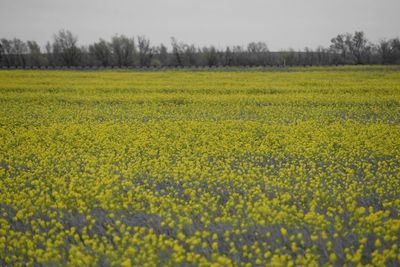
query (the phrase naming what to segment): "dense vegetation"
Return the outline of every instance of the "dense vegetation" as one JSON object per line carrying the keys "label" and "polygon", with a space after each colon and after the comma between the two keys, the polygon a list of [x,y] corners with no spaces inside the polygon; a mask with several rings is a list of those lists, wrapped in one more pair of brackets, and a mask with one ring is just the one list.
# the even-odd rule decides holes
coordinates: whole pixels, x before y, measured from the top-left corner
{"label": "dense vegetation", "polygon": [[62,30],[54,35],[54,40],[46,44],[44,52],[34,40],[25,42],[17,38],[9,40],[4,38],[0,40],[0,66],[5,68],[16,67],[26,68],[37,67],[67,67],[80,66],[103,67],[151,67],[214,66],[293,66],[328,65],[375,64],[400,64],[400,38],[394,38],[387,40],[381,40],[378,44],[374,44],[369,41],[363,32],[340,34],[331,39],[331,45],[327,48],[320,46],[315,49],[306,48],[300,51],[290,49],[272,53],[264,42],[251,42],[246,47],[240,46],[227,47],[223,49],[219,49],[213,46],[205,47],[198,47],[192,44],[187,44],[171,38],[171,50],[162,44],[157,46],[152,45],[149,39],[143,36],[132,38],[122,35],[114,35],[110,41],[102,39],[88,46],[79,47],[77,37],[68,31]]}
{"label": "dense vegetation", "polygon": [[171,72],[141,73],[123,71],[83,72],[53,71],[0,71],[0,266],[60,265],[81,266],[288,266],[345,265],[399,266],[400,206],[400,73],[383,69],[378,71],[330,71],[320,68],[312,72],[237,73]]}

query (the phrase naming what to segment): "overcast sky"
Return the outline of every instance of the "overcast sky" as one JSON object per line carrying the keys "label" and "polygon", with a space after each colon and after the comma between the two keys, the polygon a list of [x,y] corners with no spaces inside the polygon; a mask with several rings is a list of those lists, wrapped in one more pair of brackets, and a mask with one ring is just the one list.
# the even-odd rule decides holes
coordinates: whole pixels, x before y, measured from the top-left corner
{"label": "overcast sky", "polygon": [[17,37],[24,40],[35,40],[43,45],[60,29],[70,30],[78,36],[80,44],[88,44],[102,37],[108,39],[116,33],[132,36],[145,35],[155,44],[169,44],[171,35],[187,43],[193,43],[200,46],[213,44],[220,48],[229,45],[244,45],[251,41],[264,41],[272,51],[287,48],[302,49],[307,46],[315,49],[319,45],[328,46],[331,38],[340,33],[363,30],[371,41],[375,42],[385,37],[400,37],[400,0],[203,0],[62,0],[0,0],[0,38],[10,38]]}

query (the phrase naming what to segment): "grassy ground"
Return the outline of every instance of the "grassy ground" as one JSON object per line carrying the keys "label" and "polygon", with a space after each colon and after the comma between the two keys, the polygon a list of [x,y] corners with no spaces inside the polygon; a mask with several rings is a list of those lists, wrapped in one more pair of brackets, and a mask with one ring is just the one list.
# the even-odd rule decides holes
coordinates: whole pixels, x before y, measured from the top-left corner
{"label": "grassy ground", "polygon": [[9,266],[27,265],[114,266],[225,266],[356,265],[361,264],[399,266],[400,206],[400,72],[389,69],[348,69],[335,72],[328,68],[316,68],[312,71],[278,72],[119,72],[34,71],[22,70],[0,71],[0,265]]}

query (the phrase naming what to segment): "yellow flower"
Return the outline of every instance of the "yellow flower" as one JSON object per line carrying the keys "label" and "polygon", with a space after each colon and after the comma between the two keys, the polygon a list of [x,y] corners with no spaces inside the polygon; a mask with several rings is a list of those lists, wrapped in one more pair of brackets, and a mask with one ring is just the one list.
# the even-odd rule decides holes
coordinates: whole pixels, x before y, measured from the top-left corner
{"label": "yellow flower", "polygon": [[121,266],[123,267],[131,267],[132,266],[131,261],[129,258],[125,260],[121,263]]}
{"label": "yellow flower", "polygon": [[280,230],[281,234],[284,236],[288,235],[287,234],[287,230],[286,229],[282,227]]}

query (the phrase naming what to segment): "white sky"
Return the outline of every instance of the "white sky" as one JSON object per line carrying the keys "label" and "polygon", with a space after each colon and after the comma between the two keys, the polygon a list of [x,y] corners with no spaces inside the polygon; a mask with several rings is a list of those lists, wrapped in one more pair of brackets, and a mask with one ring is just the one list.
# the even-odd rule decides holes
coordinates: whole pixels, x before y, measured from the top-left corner
{"label": "white sky", "polygon": [[17,37],[24,40],[35,40],[44,45],[46,41],[51,40],[54,33],[63,28],[71,31],[78,36],[80,44],[89,44],[101,37],[108,39],[116,33],[132,36],[145,35],[155,44],[163,43],[169,45],[171,36],[187,43],[193,43],[200,46],[213,44],[220,48],[229,45],[244,45],[251,41],[264,41],[272,51],[287,48],[302,49],[307,46],[315,49],[319,45],[328,46],[331,38],[340,33],[363,30],[371,41],[376,42],[385,37],[390,38],[400,36],[400,0],[114,0],[110,1],[98,0],[0,0],[0,38],[10,38]]}

